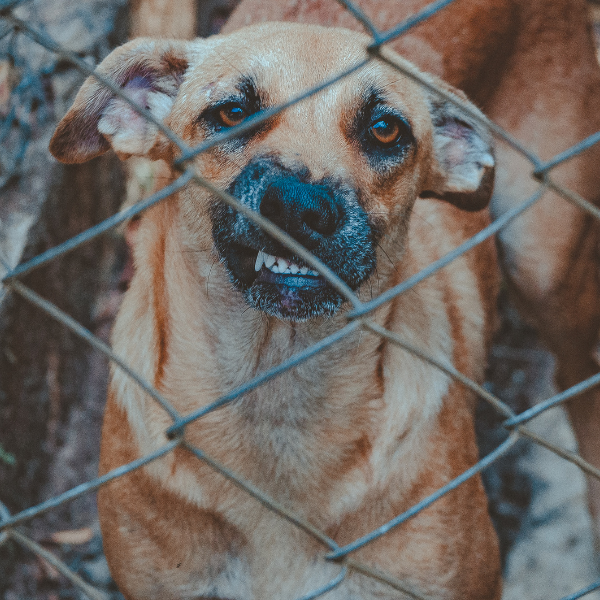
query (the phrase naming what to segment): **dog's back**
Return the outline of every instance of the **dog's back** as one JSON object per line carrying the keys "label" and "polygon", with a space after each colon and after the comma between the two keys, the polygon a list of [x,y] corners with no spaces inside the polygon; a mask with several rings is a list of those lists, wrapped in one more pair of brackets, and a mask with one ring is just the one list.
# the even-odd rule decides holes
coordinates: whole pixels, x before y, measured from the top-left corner
{"label": "dog's back", "polygon": [[[578,205],[580,201],[600,204],[600,143],[591,146],[532,178],[535,168],[600,130],[600,71],[589,23],[589,8],[586,0],[455,0],[388,44],[411,61],[464,91],[491,119],[511,134],[530,155],[526,157],[503,142],[497,148],[498,169],[491,212],[497,218],[525,201],[538,189],[541,179],[561,187],[547,190],[542,199],[500,231],[498,237],[501,259],[510,296],[527,322],[536,328],[545,344],[556,356],[556,383],[564,390],[598,373],[597,345],[600,337],[600,280],[598,276],[600,224]],[[260,20],[300,21],[361,29],[363,25],[346,9],[336,2],[302,0],[290,3],[243,0],[226,25],[226,32]],[[566,404],[582,456],[596,468],[600,467],[600,448],[597,433],[600,428],[600,393],[593,389]],[[382,32],[430,5],[428,0],[411,0],[397,4],[382,0],[357,0],[356,4]],[[588,479],[590,506],[597,542],[600,538],[600,482],[594,477]]]}

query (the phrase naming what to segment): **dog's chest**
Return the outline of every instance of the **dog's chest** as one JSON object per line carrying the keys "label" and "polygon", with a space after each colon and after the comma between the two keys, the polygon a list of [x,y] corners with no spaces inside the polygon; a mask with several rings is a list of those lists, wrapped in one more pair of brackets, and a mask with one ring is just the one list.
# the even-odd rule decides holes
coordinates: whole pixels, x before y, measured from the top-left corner
{"label": "dog's chest", "polygon": [[[355,454],[358,440],[371,438],[371,415],[382,393],[374,367],[375,345],[370,343],[361,344],[359,335],[342,344],[279,374],[246,394],[227,409],[227,414],[236,431],[236,449],[240,448],[239,439],[244,440],[244,447],[250,457],[246,475],[281,500],[290,501],[301,491],[302,497],[308,489],[323,489],[323,474],[342,466],[349,467],[348,456]],[[262,373],[304,349],[306,343],[301,340],[286,339],[286,333],[280,336],[276,334],[265,344],[252,372],[243,374],[246,380],[257,373]],[[223,384],[224,389],[235,387],[245,366],[240,364]]]}
{"label": "dog's chest", "polygon": [[[281,373],[242,395],[230,404],[207,415],[187,428],[186,435],[197,446],[278,500],[307,510],[306,503],[317,506],[318,511],[327,513],[333,481],[364,478],[374,431],[375,415],[381,402],[382,386],[377,374],[378,342],[358,333],[316,356]],[[240,334],[235,344],[214,344],[215,352],[193,362],[191,353],[177,353],[185,363],[167,372],[163,389],[167,398],[185,398],[187,403],[181,412],[189,413],[236,388],[308,347],[314,340],[290,334],[288,326],[280,332],[270,332],[266,337],[254,336],[254,345],[247,345]],[[184,467],[179,464],[176,478],[168,474],[166,483],[185,488],[184,496],[196,498],[203,508],[212,508],[211,482],[193,472],[188,476],[179,475]],[[217,493],[213,501],[218,508],[222,498]],[[198,491],[189,490],[195,484]]]}

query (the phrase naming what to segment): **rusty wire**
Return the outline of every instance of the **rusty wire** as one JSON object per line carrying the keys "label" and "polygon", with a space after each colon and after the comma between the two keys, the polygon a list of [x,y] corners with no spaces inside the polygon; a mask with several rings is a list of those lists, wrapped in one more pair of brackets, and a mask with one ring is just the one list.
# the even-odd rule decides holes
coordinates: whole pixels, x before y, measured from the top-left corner
{"label": "rusty wire", "polygon": [[[339,585],[354,571],[384,583],[412,598],[426,600],[426,596],[403,581],[356,560],[350,553],[384,535],[496,461],[522,439],[527,438],[576,464],[587,474],[600,479],[600,470],[583,460],[580,456],[534,434],[523,425],[546,411],[600,384],[600,375],[596,375],[517,415],[499,398],[454,368],[371,321],[369,317],[377,308],[408,290],[497,232],[537,202],[550,189],[595,217],[600,219],[600,210],[578,194],[555,183],[551,177],[552,169],[600,143],[599,131],[545,162],[496,124],[473,112],[462,100],[404,64],[399,64],[385,52],[385,45],[456,0],[438,0],[386,32],[382,31],[350,0],[338,0],[367,30],[373,41],[367,48],[368,58],[283,104],[258,113],[240,125],[191,148],[141,106],[137,105],[112,82],[95,71],[75,54],[60,46],[42,32],[14,15],[12,11],[23,0],[0,0],[0,17],[7,23],[0,35],[25,35],[61,59],[69,62],[82,72],[95,78],[156,126],[181,152],[172,165],[183,172],[173,183],[142,201],[63,243],[20,265],[5,265],[8,272],[2,281],[3,289],[15,292],[70,329],[102,353],[130,377],[168,413],[174,423],[164,432],[168,442],[150,454],[12,516],[0,503],[0,545],[12,539],[52,564],[89,598],[100,600],[106,596],[84,581],[65,564],[17,528],[33,518],[94,490],[179,448],[185,449],[253,497],[269,510],[292,523],[324,546],[323,560],[340,563],[340,571],[333,579],[297,600],[311,600],[322,596]],[[354,292],[330,269],[286,233],[224,191],[217,189],[195,169],[191,160],[197,155],[251,128],[276,114],[330,86],[374,60],[383,61],[468,113],[530,162],[532,177],[540,182],[536,192],[470,239],[417,274],[368,302],[361,302]],[[352,306],[346,325],[321,341],[255,377],[190,415],[180,415],[154,387],[130,368],[123,357],[118,357],[102,342],[68,315],[24,285],[20,280],[25,274],[71,251],[191,184],[203,186],[219,199],[237,210],[316,269]],[[307,520],[271,498],[261,490],[183,439],[186,426],[331,346],[358,329],[378,335],[434,366],[472,391],[496,410],[505,420],[503,424],[509,433],[508,438],[493,451],[455,479],[405,512],[359,539],[342,547]],[[562,600],[581,598],[600,587],[599,581]],[[15,166],[26,150],[26,145],[15,158]]]}

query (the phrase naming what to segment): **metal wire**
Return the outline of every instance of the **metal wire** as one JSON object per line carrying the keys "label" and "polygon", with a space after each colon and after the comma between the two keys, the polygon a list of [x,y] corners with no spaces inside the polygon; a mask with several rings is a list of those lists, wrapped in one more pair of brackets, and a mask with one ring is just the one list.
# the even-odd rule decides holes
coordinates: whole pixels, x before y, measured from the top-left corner
{"label": "metal wire", "polygon": [[165,397],[132,369],[105,344],[71,317],[18,281],[10,281],[8,284],[10,288],[61,323],[102,353],[121,369],[130,377],[164,409],[174,421],[178,421],[181,417]]}
{"label": "metal wire", "polygon": [[529,421],[538,415],[553,407],[563,403],[599,385],[600,385],[600,373],[585,380],[533,407],[525,411],[519,415],[511,418],[504,422],[504,426],[510,428],[518,424],[524,423]]}
{"label": "metal wire", "polygon": [[301,597],[297,600],[313,600],[322,596],[339,586],[345,579],[349,569],[345,566],[336,577],[323,587],[319,588],[308,594]]}
{"label": "metal wire", "polygon": [[179,440],[173,440],[149,455],[143,457],[123,466],[117,468],[93,480],[75,487],[66,492],[28,509],[23,510],[15,515],[2,520],[0,523],[0,532],[10,527],[21,524],[45,513],[57,507],[67,503],[83,495],[96,490],[107,483],[128,473],[138,469],[167,454],[176,448],[182,442]]}
{"label": "metal wire", "polygon": [[[501,127],[475,112],[460,98],[436,85],[428,77],[390,57],[383,46],[451,4],[456,0],[437,0],[388,31],[381,32],[352,0],[337,0],[370,34],[372,41],[365,49],[367,58],[280,105],[260,112],[239,125],[191,148],[145,108],[136,104],[113,82],[99,74],[75,54],[62,47],[43,32],[12,13],[21,0],[0,0],[0,15],[8,25],[0,35],[24,35],[84,73],[92,76],[131,106],[133,110],[155,125],[181,152],[172,165],[183,173],[168,186],[133,206],[57,246],[8,271],[2,282],[5,291],[11,290],[34,304],[85,340],[121,369],[168,413],[173,422],[164,432],[171,441],[148,455],[12,516],[0,505],[0,544],[12,539],[51,563],[79,589],[94,600],[106,598],[103,594],[85,582],[65,564],[15,527],[94,490],[171,452],[178,447],[186,450],[244,491],[267,509],[306,533],[325,546],[321,561],[341,561],[341,570],[334,580],[296,600],[311,600],[325,595],[345,582],[355,571],[402,592],[410,597],[425,600],[426,596],[406,583],[350,556],[352,552],[387,534],[504,456],[519,440],[526,438],[576,464],[587,474],[600,479],[600,471],[577,454],[559,447],[525,428],[524,424],[550,409],[600,384],[600,373],[518,415],[503,401],[463,374],[367,318],[379,307],[409,290],[501,230],[535,204],[549,189],[600,220],[600,210],[590,202],[552,180],[552,170],[600,143],[600,132],[595,133],[545,162]],[[296,104],[324,90],[364,67],[372,60],[382,61],[467,113],[531,163],[531,177],[541,182],[532,196],[503,215],[467,241],[422,271],[367,302],[362,302],[338,275],[282,230],[197,173],[191,161],[199,154],[238,136]],[[231,206],[314,268],[352,305],[346,325],[314,345],[258,375],[209,404],[185,416],[181,415],[163,395],[132,369],[105,344],[58,308],[25,286],[20,280],[23,276],[71,251],[192,184],[203,186],[215,197]],[[284,372],[317,355],[359,329],[371,332],[403,348],[468,388],[488,403],[506,419],[503,424],[509,433],[509,437],[493,451],[459,476],[403,513],[360,538],[342,547],[306,519],[290,510],[183,438],[187,425],[224,406]],[[600,588],[599,581],[562,600],[576,600]],[[29,132],[22,123],[24,141],[16,153],[16,166],[27,147]],[[13,127],[16,121],[9,114],[4,127]],[[11,174],[19,173],[15,165]]]}
{"label": "metal wire", "polygon": [[576,600],[585,596],[596,590],[600,589],[600,580],[599,580],[582,590],[576,593],[562,599],[563,600]]}
{"label": "metal wire", "polygon": [[88,597],[92,600],[107,600],[107,594],[99,591],[85,581],[79,576],[65,563],[49,551],[17,530],[9,530],[9,536],[20,545],[26,548],[44,560],[57,570]]}
{"label": "metal wire", "polygon": [[534,205],[543,195],[545,187],[541,186],[532,196],[520,205],[510,210],[462,244],[418,273],[397,285],[387,290],[371,301],[363,304],[362,308],[353,310],[349,314],[349,318],[359,317],[369,313],[398,296],[408,291],[425,279],[429,277],[445,266],[449,264],[485,240],[494,235],[518,216]]}
{"label": "metal wire", "polygon": [[137,215],[181,189],[193,178],[193,172],[187,171],[172,183],[143,200],[130,207],[123,210],[95,226],[88,229],[80,234],[16,267],[8,272],[2,280],[5,284],[16,278],[21,277],[46,264],[53,260],[66,254]]}
{"label": "metal wire", "polygon": [[312,357],[346,337],[358,328],[360,322],[356,321],[347,324],[346,326],[303,351],[299,352],[280,364],[258,375],[239,387],[233,390],[206,406],[177,421],[166,430],[166,436],[170,438],[181,433],[185,426],[213,411],[226,405],[269,380]]}

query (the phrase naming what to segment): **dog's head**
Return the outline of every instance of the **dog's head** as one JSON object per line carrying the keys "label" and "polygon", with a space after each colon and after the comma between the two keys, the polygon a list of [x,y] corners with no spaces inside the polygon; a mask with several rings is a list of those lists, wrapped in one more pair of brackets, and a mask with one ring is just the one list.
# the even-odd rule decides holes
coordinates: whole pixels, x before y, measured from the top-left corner
{"label": "dog's head", "polygon": [[[491,196],[494,166],[488,135],[475,119],[376,58],[366,66],[243,133],[195,157],[197,172],[270,220],[302,244],[356,291],[369,279],[377,265],[378,245],[392,235],[394,248],[401,252],[412,207],[418,196],[436,196],[469,211],[483,208]],[[192,147],[243,122],[266,109],[282,104],[365,59],[368,37],[345,30],[290,24],[268,24],[240,30],[230,35],[189,42],[137,39],[114,51],[98,69]],[[344,300],[317,272],[244,216],[196,185],[179,195],[185,221],[197,244],[214,246],[234,286],[242,292],[250,305],[272,315],[298,321],[335,312]],[[172,142],[94,78],[88,78],[57,130],[50,146],[54,156],[65,162],[84,162],[112,148],[122,157],[134,155],[170,161],[177,156]],[[416,69],[390,51],[388,57],[416,73]],[[461,94],[436,81],[448,91],[465,101]]]}

